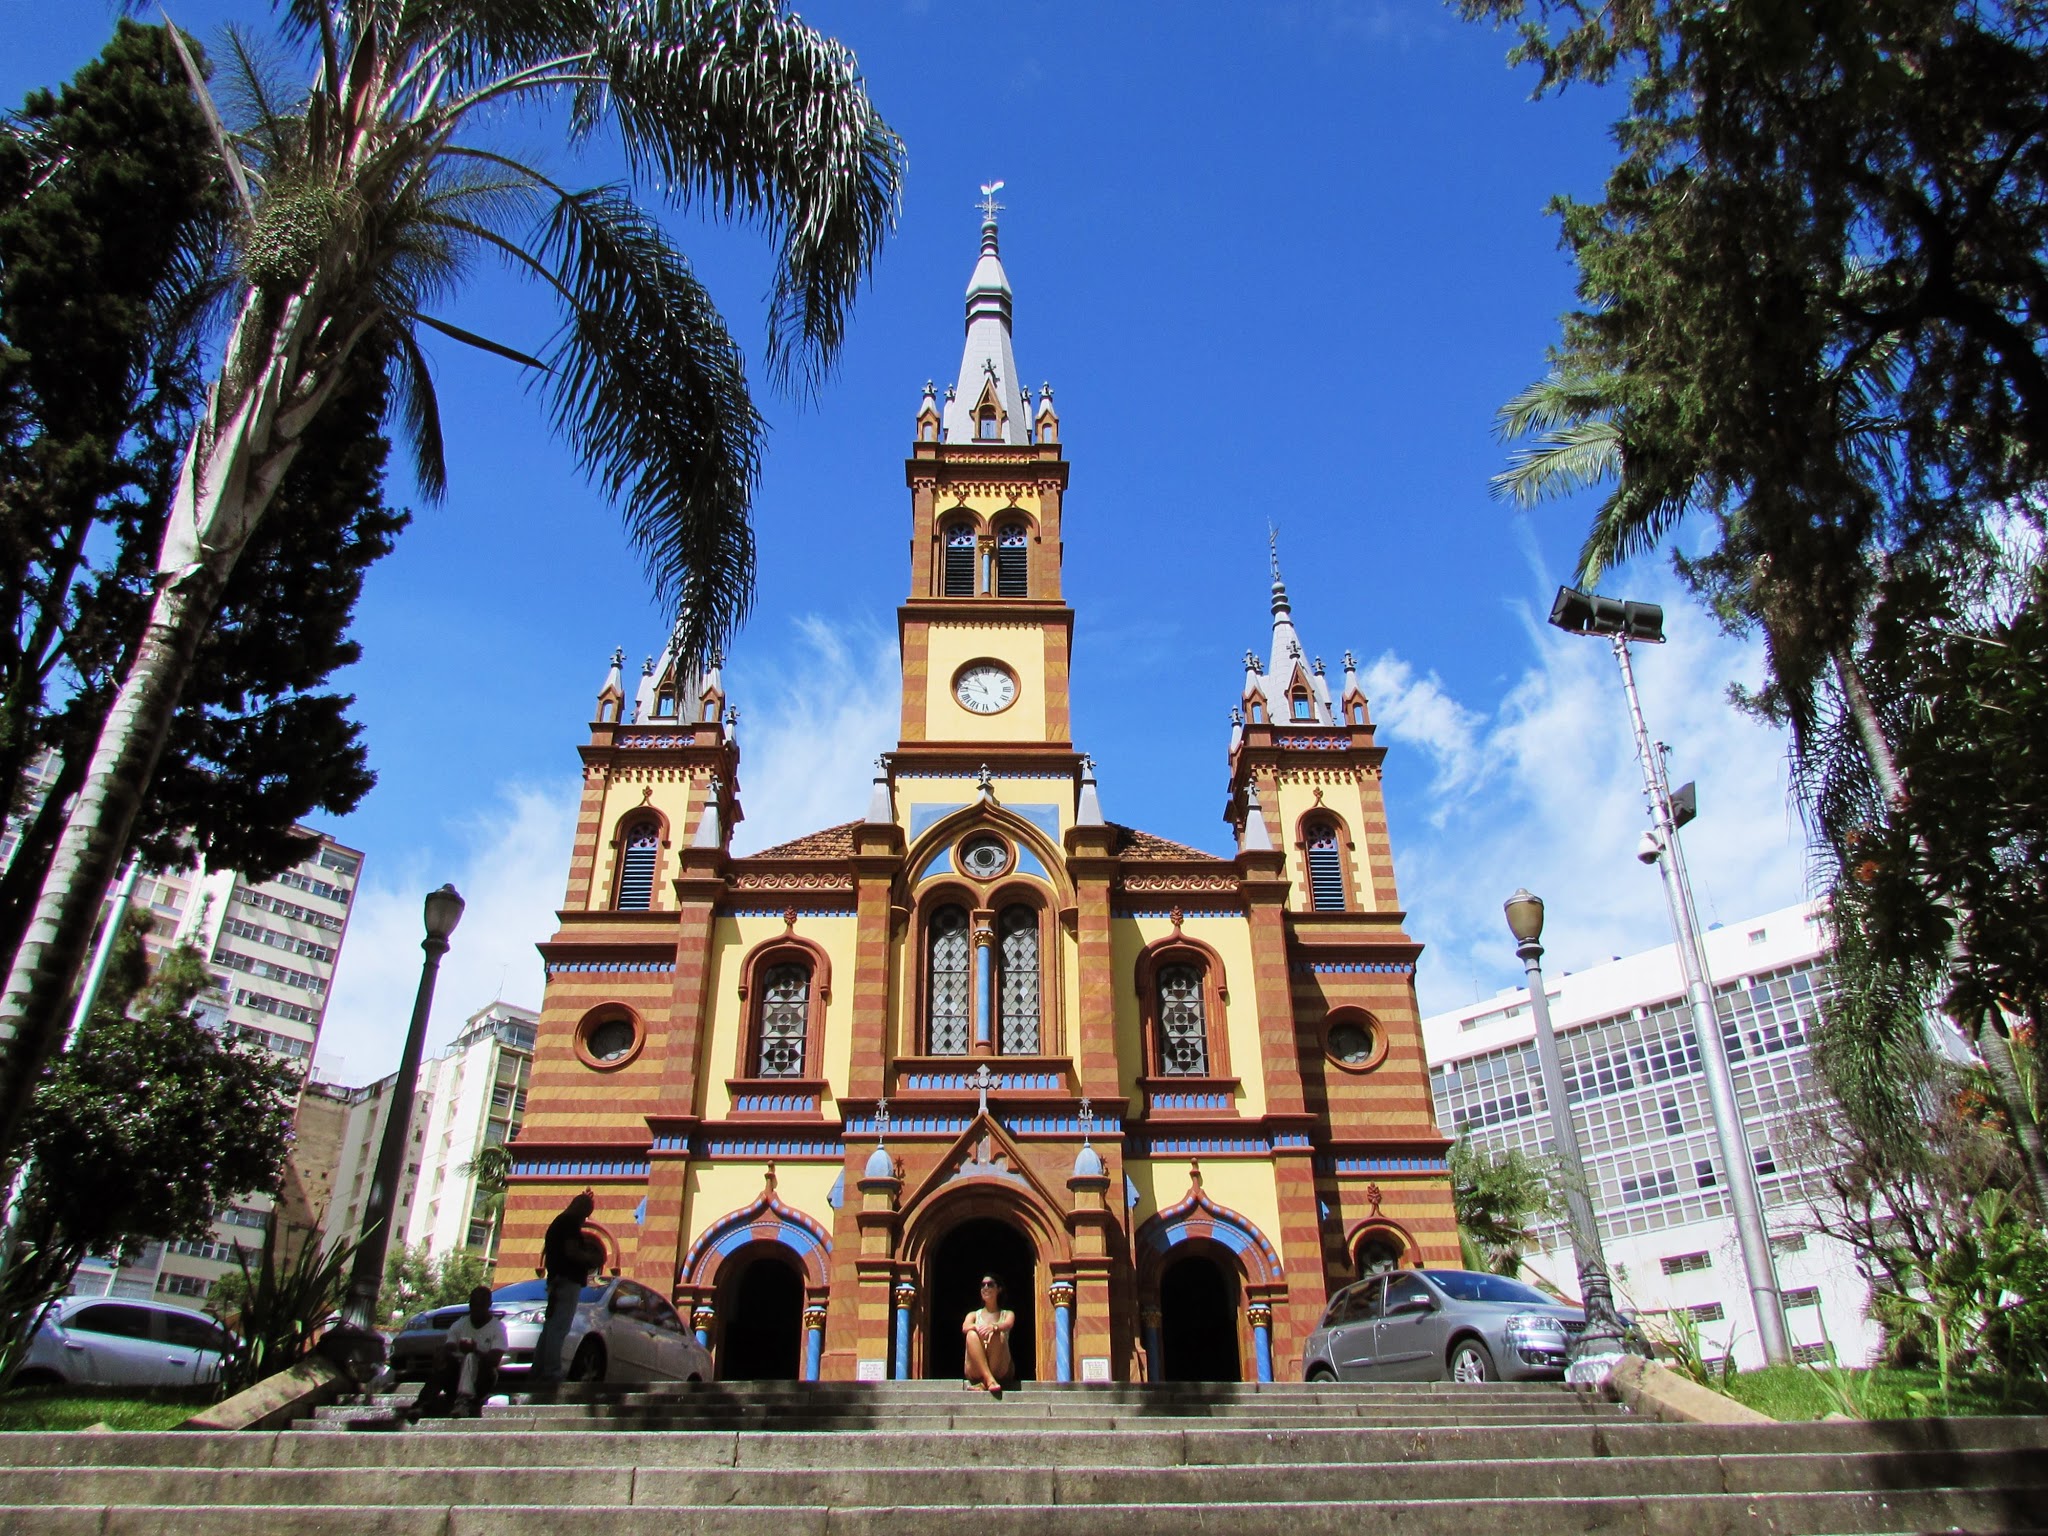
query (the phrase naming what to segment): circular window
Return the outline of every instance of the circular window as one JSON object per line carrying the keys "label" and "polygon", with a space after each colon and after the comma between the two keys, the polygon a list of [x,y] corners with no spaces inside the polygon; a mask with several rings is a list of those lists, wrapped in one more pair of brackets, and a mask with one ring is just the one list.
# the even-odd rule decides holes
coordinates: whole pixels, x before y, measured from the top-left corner
{"label": "circular window", "polygon": [[1386,1044],[1384,1034],[1369,1017],[1347,1014],[1330,1020],[1324,1035],[1324,1052],[1339,1066],[1350,1071],[1365,1071],[1377,1066],[1385,1053]]}
{"label": "circular window", "polygon": [[1009,851],[1004,843],[993,837],[978,837],[963,843],[960,852],[961,866],[966,873],[977,879],[989,879],[1002,873],[1009,864]]}
{"label": "circular window", "polygon": [[597,1019],[586,1026],[581,1039],[583,1054],[592,1066],[615,1067],[623,1064],[633,1056],[639,1044],[639,1030],[630,1018],[614,1014]]}

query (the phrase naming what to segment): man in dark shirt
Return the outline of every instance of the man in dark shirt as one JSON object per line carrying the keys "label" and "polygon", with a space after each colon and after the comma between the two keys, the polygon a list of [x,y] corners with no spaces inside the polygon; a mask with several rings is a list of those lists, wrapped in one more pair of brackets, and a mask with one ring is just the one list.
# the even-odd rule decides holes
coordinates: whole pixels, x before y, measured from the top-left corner
{"label": "man in dark shirt", "polygon": [[593,1268],[603,1260],[599,1242],[583,1230],[595,1207],[594,1193],[587,1188],[572,1199],[562,1213],[551,1222],[544,1237],[543,1264],[547,1285],[546,1316],[531,1368],[534,1384],[549,1384],[560,1381],[563,1370],[562,1356],[573,1322],[580,1296]]}

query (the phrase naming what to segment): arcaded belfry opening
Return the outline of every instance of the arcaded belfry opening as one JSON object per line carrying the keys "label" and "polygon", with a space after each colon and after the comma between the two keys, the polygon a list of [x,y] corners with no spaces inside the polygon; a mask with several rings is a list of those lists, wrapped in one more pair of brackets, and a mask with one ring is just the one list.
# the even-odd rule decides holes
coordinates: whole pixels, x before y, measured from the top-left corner
{"label": "arcaded belfry opening", "polygon": [[960,1222],[940,1241],[927,1266],[928,1331],[924,1374],[931,1379],[962,1378],[965,1358],[962,1326],[967,1316],[981,1307],[979,1286],[983,1274],[997,1275],[1003,1286],[1003,1306],[1016,1315],[1010,1342],[1018,1380],[1037,1380],[1036,1253],[1025,1233],[998,1218],[976,1217]]}

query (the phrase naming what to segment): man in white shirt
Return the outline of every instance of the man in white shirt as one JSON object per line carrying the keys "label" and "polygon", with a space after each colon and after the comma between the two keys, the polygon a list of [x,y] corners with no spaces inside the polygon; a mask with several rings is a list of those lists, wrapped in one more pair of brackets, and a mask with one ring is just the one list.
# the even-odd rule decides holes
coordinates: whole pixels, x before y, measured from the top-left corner
{"label": "man in white shirt", "polygon": [[468,1296],[469,1311],[448,1328],[444,1353],[420,1397],[418,1412],[433,1415],[453,1395],[452,1412],[458,1416],[474,1416],[478,1404],[495,1390],[497,1372],[509,1345],[505,1322],[491,1310],[492,1295],[489,1287],[477,1286]]}

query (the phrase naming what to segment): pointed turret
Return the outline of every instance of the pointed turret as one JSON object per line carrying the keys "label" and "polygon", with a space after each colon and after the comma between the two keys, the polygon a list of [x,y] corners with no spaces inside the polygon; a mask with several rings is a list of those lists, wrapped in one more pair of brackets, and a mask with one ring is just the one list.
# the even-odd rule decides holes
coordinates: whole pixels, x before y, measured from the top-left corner
{"label": "pointed turret", "polygon": [[623,719],[624,695],[622,684],[623,648],[613,651],[608,673],[597,697],[596,720],[600,723],[618,723]]}
{"label": "pointed turret", "polygon": [[966,336],[958,383],[948,394],[943,417],[943,441],[951,446],[978,443],[1021,445],[1029,442],[1029,418],[1015,363],[1011,334],[1012,293],[1000,258],[994,192],[1003,185],[999,180],[984,187],[981,252],[966,292]]}
{"label": "pointed turret", "polygon": [[1048,383],[1041,383],[1035,422],[1037,442],[1045,444],[1057,444],[1059,440],[1059,418],[1053,404],[1053,387]]}
{"label": "pointed turret", "polygon": [[1320,658],[1311,665],[1294,624],[1290,603],[1277,556],[1277,534],[1269,535],[1270,546],[1272,634],[1269,662],[1261,669],[1254,654],[1248,652],[1244,707],[1249,722],[1288,725],[1332,726],[1339,722]]}
{"label": "pointed turret", "polygon": [[1100,826],[1105,824],[1100,804],[1094,761],[1091,756],[1084,755],[1081,760],[1081,776],[1075,824],[1083,826]]}
{"label": "pointed turret", "polygon": [[940,439],[941,420],[937,402],[935,382],[927,379],[915,425],[915,440],[921,443],[926,442],[937,443]]}

